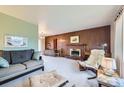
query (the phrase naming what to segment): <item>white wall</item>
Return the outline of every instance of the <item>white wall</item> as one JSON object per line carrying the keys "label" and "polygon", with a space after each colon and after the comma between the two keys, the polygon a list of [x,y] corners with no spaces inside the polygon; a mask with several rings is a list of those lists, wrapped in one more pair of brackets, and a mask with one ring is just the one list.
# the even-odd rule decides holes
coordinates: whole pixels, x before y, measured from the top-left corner
{"label": "white wall", "polygon": [[40,36],[41,32],[44,32],[45,30],[45,26],[42,24],[38,24],[38,32],[39,36],[38,45],[38,50],[42,52],[45,50],[45,38],[41,38]]}
{"label": "white wall", "polygon": [[38,45],[38,51],[41,51],[43,53],[45,49],[45,38],[40,38],[39,36]]}
{"label": "white wall", "polygon": [[45,49],[45,38],[40,38],[40,43],[41,41],[40,45],[41,43],[41,52],[43,53]]}

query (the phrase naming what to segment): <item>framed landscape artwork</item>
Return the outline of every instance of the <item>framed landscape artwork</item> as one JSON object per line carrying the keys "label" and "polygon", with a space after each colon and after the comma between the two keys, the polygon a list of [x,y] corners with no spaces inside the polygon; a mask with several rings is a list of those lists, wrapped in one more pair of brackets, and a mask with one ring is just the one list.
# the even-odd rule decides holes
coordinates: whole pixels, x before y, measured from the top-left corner
{"label": "framed landscape artwork", "polygon": [[79,36],[71,36],[70,39],[70,43],[79,43]]}
{"label": "framed landscape artwork", "polygon": [[5,47],[28,47],[28,39],[24,37],[14,36],[5,36]]}

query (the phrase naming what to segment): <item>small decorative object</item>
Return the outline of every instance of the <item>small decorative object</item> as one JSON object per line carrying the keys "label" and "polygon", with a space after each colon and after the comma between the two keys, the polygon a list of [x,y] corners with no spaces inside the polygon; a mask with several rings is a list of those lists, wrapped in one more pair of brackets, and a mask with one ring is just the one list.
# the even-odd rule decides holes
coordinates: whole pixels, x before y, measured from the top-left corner
{"label": "small decorative object", "polygon": [[106,52],[104,53],[107,53],[107,48],[108,44],[106,43],[105,43],[101,45],[102,49]]}
{"label": "small decorative object", "polygon": [[70,43],[79,43],[79,36],[71,36],[70,39]]}
{"label": "small decorative object", "polygon": [[28,39],[24,37],[12,36],[5,36],[5,47],[27,47],[28,45]]}
{"label": "small decorative object", "polygon": [[103,51],[104,49],[105,51],[108,45],[107,44],[107,43],[106,43],[102,44]]}

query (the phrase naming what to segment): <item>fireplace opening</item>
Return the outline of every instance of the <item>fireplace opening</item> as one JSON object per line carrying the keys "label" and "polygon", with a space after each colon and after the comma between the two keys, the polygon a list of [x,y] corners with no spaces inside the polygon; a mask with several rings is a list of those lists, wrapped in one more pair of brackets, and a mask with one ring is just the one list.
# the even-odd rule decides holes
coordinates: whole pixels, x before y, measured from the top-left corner
{"label": "fireplace opening", "polygon": [[70,49],[70,56],[81,56],[81,50],[79,49]]}

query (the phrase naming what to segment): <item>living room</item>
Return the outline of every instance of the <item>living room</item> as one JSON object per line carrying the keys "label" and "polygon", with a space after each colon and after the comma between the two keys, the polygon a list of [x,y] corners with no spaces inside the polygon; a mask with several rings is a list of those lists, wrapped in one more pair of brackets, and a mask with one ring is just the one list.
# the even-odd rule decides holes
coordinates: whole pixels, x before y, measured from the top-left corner
{"label": "living room", "polygon": [[122,87],[124,86],[123,51],[123,14],[123,5],[79,5],[75,6],[61,5],[53,6],[49,5],[43,6],[45,5],[14,5],[1,5],[0,8],[0,42],[0,86],[3,87],[100,87],[104,86],[109,87]]}

